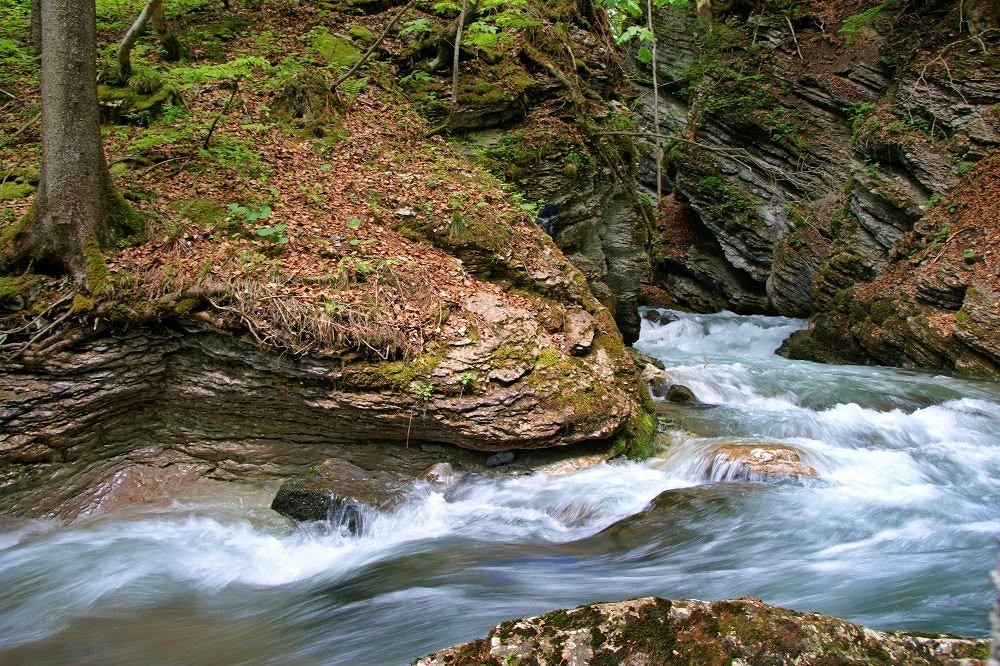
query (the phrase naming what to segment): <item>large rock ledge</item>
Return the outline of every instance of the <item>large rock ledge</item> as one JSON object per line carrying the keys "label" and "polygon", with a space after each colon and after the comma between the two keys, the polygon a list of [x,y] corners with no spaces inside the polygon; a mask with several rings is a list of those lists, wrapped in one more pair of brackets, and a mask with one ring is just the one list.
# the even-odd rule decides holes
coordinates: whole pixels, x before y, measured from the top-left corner
{"label": "large rock ledge", "polygon": [[[0,365],[0,513],[71,520],[133,502],[168,496],[172,487],[200,478],[258,481],[291,477],[330,456],[359,460],[350,450],[370,449],[368,469],[386,469],[414,475],[433,462],[461,459],[462,450],[487,451],[538,449],[599,440],[625,442],[645,421],[636,371],[605,311],[592,315],[579,306],[566,306],[562,326],[545,328],[531,311],[508,306],[486,294],[477,294],[462,313],[479,334],[458,344],[443,344],[408,362],[346,362],[343,358],[282,355],[256,345],[246,336],[221,332],[201,323],[174,321],[66,341]],[[438,445],[437,456],[410,455],[428,444]]]}
{"label": "large rock ledge", "polygon": [[583,666],[593,664],[697,664],[701,666],[728,664],[984,664],[990,641],[879,632],[829,616],[797,612],[773,606],[754,599],[711,602],[650,597],[619,602],[584,605],[568,611],[554,611],[541,616],[505,622],[493,629],[486,638],[440,651],[413,663],[419,666],[451,665],[562,664],[566,666]]}

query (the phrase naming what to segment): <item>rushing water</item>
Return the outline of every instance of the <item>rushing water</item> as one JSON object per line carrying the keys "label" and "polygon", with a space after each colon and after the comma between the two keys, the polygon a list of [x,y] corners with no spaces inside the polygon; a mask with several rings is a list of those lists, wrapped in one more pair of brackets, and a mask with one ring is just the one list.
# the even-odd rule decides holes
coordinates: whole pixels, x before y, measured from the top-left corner
{"label": "rushing water", "polygon": [[[394,664],[482,634],[501,619],[594,601],[649,595],[709,599],[751,596],[794,608],[832,614],[880,628],[986,635],[992,595],[988,577],[1000,531],[1000,390],[996,384],[889,369],[827,366],[781,359],[772,352],[801,320],[721,315],[684,315],[664,327],[645,322],[639,347],[664,360],[673,379],[690,386],[706,405],[694,407],[661,406],[678,429],[668,453],[645,463],[606,464],[564,476],[466,480],[444,493],[423,486],[397,514],[375,517],[364,536],[353,537],[318,527],[294,527],[267,508],[274,489],[221,484],[163,508],[136,508],[68,526],[39,522],[0,523],[0,663],[155,663]],[[711,447],[723,441],[784,443],[797,449],[820,478],[771,484],[712,483],[704,477]]]}

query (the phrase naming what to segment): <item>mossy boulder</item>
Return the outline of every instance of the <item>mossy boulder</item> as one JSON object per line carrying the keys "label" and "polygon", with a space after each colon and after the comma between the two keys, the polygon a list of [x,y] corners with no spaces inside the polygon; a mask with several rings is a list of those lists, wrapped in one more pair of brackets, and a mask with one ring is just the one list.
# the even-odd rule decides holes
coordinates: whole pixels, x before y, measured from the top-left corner
{"label": "mossy boulder", "polygon": [[756,599],[709,602],[648,597],[613,603],[599,603],[501,623],[483,639],[446,649],[412,662],[418,666],[502,666],[527,663],[589,665],[630,663],[641,664],[720,666],[727,664],[831,664],[854,665],[907,663],[912,665],[955,664],[964,659],[987,659],[989,639],[971,640],[942,636],[933,637],[875,631],[840,619],[813,613],[803,613],[769,605]]}
{"label": "mossy boulder", "polygon": [[0,201],[22,199],[27,197],[34,193],[40,179],[40,174],[38,170],[33,168],[25,168],[12,170],[0,186]]}

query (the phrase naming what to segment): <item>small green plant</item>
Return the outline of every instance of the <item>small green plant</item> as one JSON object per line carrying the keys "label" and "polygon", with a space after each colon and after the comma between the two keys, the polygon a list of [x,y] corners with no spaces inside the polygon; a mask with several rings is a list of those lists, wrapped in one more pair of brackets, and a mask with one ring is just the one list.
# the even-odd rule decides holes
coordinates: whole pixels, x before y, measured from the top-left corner
{"label": "small green plant", "polygon": [[974,263],[977,261],[978,257],[977,253],[972,248],[968,248],[964,250],[962,255],[965,262],[970,263]]}
{"label": "small green plant", "polygon": [[288,224],[282,223],[275,226],[266,226],[256,230],[255,235],[260,238],[274,245],[279,246],[285,245],[290,241],[283,233]]}
{"label": "small green plant", "polygon": [[431,23],[429,19],[425,18],[418,18],[407,23],[399,32],[399,38],[418,37],[426,33],[431,32]]}
{"label": "small green plant", "polygon": [[973,163],[965,161],[963,161],[958,164],[957,168],[957,172],[959,176],[964,176],[968,174],[971,170],[973,166]]}
{"label": "small green plant", "polygon": [[434,392],[434,388],[432,383],[428,381],[418,381],[410,382],[409,388],[412,395],[419,403],[428,403],[432,397]]}
{"label": "small green plant", "polygon": [[470,371],[465,371],[458,376],[458,382],[461,388],[462,393],[468,391],[470,392],[474,390],[478,379],[477,373]]}
{"label": "small green plant", "polygon": [[242,231],[245,226],[270,217],[271,211],[270,207],[266,205],[256,208],[246,206],[236,203],[230,203],[228,208],[229,214],[226,219],[227,225],[230,231]]}

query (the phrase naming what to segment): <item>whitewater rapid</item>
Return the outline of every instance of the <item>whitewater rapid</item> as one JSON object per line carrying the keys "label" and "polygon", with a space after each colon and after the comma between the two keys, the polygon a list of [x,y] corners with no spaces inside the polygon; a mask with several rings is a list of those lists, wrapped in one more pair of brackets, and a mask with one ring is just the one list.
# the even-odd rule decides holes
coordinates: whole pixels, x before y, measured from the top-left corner
{"label": "whitewater rapid", "polygon": [[[661,455],[643,463],[615,462],[559,476],[536,474],[513,478],[467,478],[445,491],[420,485],[397,513],[374,516],[360,537],[315,525],[295,526],[268,509],[275,488],[214,483],[167,506],[132,508],[68,526],[40,521],[6,521],[0,530],[0,660],[53,663],[131,663],[150,660],[177,663],[404,663],[431,650],[479,636],[503,619],[589,602],[645,595],[710,599],[752,596],[792,608],[828,613],[881,628],[986,635],[992,597],[987,573],[994,562],[1000,518],[1000,389],[993,383],[881,368],[826,366],[780,358],[772,353],[786,336],[806,323],[794,319],[674,313],[678,320],[662,326],[645,320],[638,347],[664,361],[672,380],[691,387],[702,406],[660,405],[673,444]],[[775,443],[795,448],[819,477],[764,484],[713,483],[704,473],[712,447],[726,443]]]}

